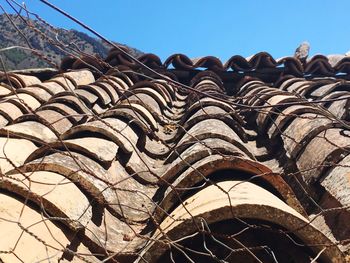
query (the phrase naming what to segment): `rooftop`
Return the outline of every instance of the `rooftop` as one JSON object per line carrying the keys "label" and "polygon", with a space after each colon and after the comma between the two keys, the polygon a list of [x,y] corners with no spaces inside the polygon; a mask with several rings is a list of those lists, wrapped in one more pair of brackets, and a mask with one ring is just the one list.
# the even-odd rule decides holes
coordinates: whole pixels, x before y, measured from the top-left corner
{"label": "rooftop", "polygon": [[325,262],[345,262],[349,254],[350,218],[349,148],[350,136],[348,104],[349,98],[349,56],[317,56],[304,60],[293,57],[275,59],[266,53],[259,53],[249,58],[234,56],[225,63],[214,57],[191,59],[178,53],[163,62],[154,54],[145,54],[136,61],[116,46],[104,60],[90,56],[65,58],[59,70],[48,69],[2,72],[0,87],[0,166],[1,170],[0,193],[0,231],[5,238],[0,239],[0,262],[42,262],[59,259],[63,262]]}

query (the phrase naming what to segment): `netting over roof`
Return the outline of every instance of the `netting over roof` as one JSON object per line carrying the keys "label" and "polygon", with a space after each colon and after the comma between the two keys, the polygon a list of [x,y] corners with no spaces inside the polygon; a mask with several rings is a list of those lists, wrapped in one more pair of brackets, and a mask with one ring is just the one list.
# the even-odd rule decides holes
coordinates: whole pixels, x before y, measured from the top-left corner
{"label": "netting over roof", "polygon": [[247,59],[235,55],[224,65],[214,56],[192,60],[183,55],[173,55],[163,64],[156,55],[143,55],[138,61],[129,57],[120,49],[113,48],[105,59],[83,54],[68,56],[56,70],[2,71],[0,82],[0,261],[5,262],[325,262],[345,262],[349,254],[350,227],[349,136],[349,79],[348,56],[339,58],[318,56],[304,62],[292,57],[276,60],[264,52]]}

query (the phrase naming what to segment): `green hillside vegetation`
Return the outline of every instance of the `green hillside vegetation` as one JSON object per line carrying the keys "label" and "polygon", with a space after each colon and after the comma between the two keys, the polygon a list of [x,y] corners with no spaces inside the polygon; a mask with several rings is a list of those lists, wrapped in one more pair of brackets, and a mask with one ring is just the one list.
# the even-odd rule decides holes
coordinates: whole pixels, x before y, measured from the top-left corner
{"label": "green hillside vegetation", "polygon": [[[62,58],[68,54],[66,53],[43,37],[46,36],[54,40],[59,40],[61,44],[65,46],[65,50],[69,50],[67,47],[78,49],[82,52],[103,57],[107,55],[110,46],[97,39],[86,34],[73,29],[69,30],[59,28],[55,28],[36,20],[29,20],[29,23],[42,32],[42,36],[26,25],[20,18],[13,15],[9,15],[16,25],[22,32],[25,35],[26,39],[19,33],[4,14],[0,14],[0,49],[16,46],[19,46],[28,48],[28,44],[26,38],[32,47],[37,50],[45,57],[57,65],[59,65]],[[15,48],[10,50],[2,51],[0,54],[7,70],[15,70],[33,68],[54,67],[31,52],[20,48]],[[143,53],[138,50],[118,43],[115,44],[125,46],[131,54],[137,57]]]}

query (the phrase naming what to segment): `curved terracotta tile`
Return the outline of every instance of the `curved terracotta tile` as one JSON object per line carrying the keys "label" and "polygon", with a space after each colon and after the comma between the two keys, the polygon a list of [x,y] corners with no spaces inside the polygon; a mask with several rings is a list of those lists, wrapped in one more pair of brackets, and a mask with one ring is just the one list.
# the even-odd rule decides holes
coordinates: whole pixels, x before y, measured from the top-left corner
{"label": "curved terracotta tile", "polygon": [[293,229],[294,234],[300,238],[306,244],[314,244],[313,249],[314,256],[320,251],[324,251],[323,259],[328,262],[342,262],[344,259],[342,253],[336,248],[332,246],[328,247],[319,244],[330,244],[332,243],[305,218],[268,191],[252,183],[238,180],[232,181],[221,182],[216,185],[211,185],[183,201],[183,205],[179,205],[159,226],[160,229],[153,235],[154,241],[150,243],[138,262],[157,262],[158,258],[170,247],[156,241],[157,239],[172,240],[176,240],[180,238],[184,235],[190,235],[200,230],[193,226],[200,226],[203,219],[208,225],[234,217],[245,218],[253,218],[267,222],[272,222],[287,229]]}

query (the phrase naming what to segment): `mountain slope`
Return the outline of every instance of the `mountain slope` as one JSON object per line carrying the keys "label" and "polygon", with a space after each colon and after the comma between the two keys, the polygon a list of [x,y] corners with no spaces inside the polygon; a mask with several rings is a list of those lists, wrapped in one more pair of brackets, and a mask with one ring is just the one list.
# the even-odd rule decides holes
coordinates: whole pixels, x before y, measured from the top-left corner
{"label": "mountain slope", "polygon": [[[18,46],[28,48],[28,42],[33,49],[37,50],[45,57],[55,64],[59,65],[62,58],[68,55],[64,50],[69,52],[73,49],[85,53],[97,55],[105,58],[111,46],[82,32],[75,30],[68,30],[60,28],[56,28],[37,20],[28,19],[29,26],[21,19],[13,15],[9,15],[11,19],[23,35],[20,34],[6,16],[5,14],[0,14],[0,49]],[[31,51],[16,47],[9,50],[3,51],[0,54],[4,63],[6,70],[49,67],[54,67],[38,56],[34,55]],[[139,56],[143,53],[139,50],[117,43],[116,44],[127,47],[130,53],[135,56]],[[63,46],[63,50],[53,44],[58,42]],[[3,70],[3,66],[0,63],[0,70]]]}

